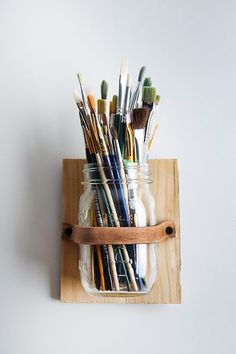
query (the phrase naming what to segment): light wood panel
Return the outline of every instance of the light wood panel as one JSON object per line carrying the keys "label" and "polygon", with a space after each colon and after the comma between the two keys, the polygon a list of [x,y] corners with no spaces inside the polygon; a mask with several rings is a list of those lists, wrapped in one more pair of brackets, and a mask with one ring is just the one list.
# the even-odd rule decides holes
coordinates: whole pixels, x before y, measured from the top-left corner
{"label": "light wood panel", "polygon": [[[89,295],[84,291],[80,282],[79,269],[78,271],[79,246],[65,238],[61,238],[61,301],[68,303],[119,303],[164,304],[181,304],[180,268],[180,249],[179,216],[179,197],[178,174],[178,164],[176,159],[168,159],[155,160],[150,160],[150,169],[153,182],[152,189],[157,205],[157,218],[159,223],[168,220],[174,220],[176,224],[176,237],[174,238],[165,240],[158,244],[158,276],[154,287],[149,295],[123,298],[99,297]],[[78,222],[78,217],[79,199],[83,189],[81,182],[83,178],[82,173],[84,160],[80,159],[63,159],[63,166],[62,210],[62,223],[74,224]]]}

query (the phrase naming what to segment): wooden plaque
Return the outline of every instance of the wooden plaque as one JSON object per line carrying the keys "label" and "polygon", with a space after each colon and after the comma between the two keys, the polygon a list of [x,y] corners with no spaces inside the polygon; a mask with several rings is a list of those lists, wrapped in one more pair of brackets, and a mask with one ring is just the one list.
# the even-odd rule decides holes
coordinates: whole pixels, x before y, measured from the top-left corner
{"label": "wooden plaque", "polygon": [[[180,254],[179,209],[178,163],[176,159],[163,159],[159,160],[155,159],[150,161],[150,165],[151,179],[153,180],[152,189],[153,194],[156,200],[157,210],[157,217],[158,223],[168,220],[174,220],[176,227],[176,237],[164,240],[158,244],[158,274],[156,282],[150,294],[141,296],[131,297],[101,297],[88,295],[84,290],[80,281],[80,276],[78,268],[79,250],[79,246],[68,239],[61,238],[61,301],[67,303],[107,303],[162,304],[181,304],[180,269],[181,265]],[[63,159],[63,166],[62,208],[62,223],[76,224],[78,220],[79,199],[84,187],[80,184],[83,178],[83,169],[84,159]]]}

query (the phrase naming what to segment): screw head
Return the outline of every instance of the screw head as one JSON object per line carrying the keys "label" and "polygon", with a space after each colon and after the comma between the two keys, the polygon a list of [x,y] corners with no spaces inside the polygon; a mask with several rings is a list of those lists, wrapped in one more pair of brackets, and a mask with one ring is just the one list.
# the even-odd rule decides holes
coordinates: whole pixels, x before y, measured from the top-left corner
{"label": "screw head", "polygon": [[65,235],[69,236],[67,237],[71,236],[72,232],[72,228],[69,227],[64,230]]}
{"label": "screw head", "polygon": [[170,236],[171,237],[170,235],[172,235],[174,231],[174,230],[171,226],[167,226],[165,230],[166,234]]}

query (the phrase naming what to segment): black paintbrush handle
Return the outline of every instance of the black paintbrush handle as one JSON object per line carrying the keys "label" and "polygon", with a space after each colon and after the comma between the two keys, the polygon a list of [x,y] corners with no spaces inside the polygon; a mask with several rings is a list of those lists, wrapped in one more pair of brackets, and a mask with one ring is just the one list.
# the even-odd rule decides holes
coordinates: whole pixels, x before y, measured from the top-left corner
{"label": "black paintbrush handle", "polygon": [[108,251],[108,246],[106,245],[101,245],[101,249],[103,261],[103,268],[104,272],[105,284],[106,290],[108,290],[112,291],[113,289],[113,284],[111,271],[110,266],[110,261]]}
{"label": "black paintbrush handle", "polygon": [[118,138],[121,152],[123,159],[125,155],[125,146],[126,132],[127,128],[125,120],[124,122],[123,120],[120,124],[118,135]]}
{"label": "black paintbrush handle", "polygon": [[112,164],[114,178],[115,178],[118,195],[119,199],[121,214],[122,222],[123,226],[127,226],[126,227],[130,226],[129,214],[126,203],[123,188],[121,178],[118,165],[117,164],[116,159],[114,155],[110,155],[110,159]]}

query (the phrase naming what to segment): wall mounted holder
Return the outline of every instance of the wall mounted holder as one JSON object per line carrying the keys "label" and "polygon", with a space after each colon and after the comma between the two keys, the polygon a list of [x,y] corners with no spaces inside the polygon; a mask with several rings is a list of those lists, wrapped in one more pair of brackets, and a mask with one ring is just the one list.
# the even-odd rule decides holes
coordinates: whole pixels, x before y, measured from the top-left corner
{"label": "wall mounted holder", "polygon": [[[83,165],[86,161],[82,159],[63,159],[62,225],[61,252],[61,301],[71,303],[142,303],[177,304],[181,303],[180,268],[180,248],[179,225],[178,169],[177,160],[172,159],[154,160],[150,160],[150,170],[153,181],[152,190],[156,200],[158,225],[149,227],[122,228],[98,227],[81,227],[77,225],[78,218],[79,198],[83,191],[83,186],[81,186]],[[79,252],[79,244],[123,244],[146,243],[152,243],[158,241],[158,276],[155,284],[150,294],[144,296],[115,298],[91,296],[86,293],[81,284],[78,266]]]}

